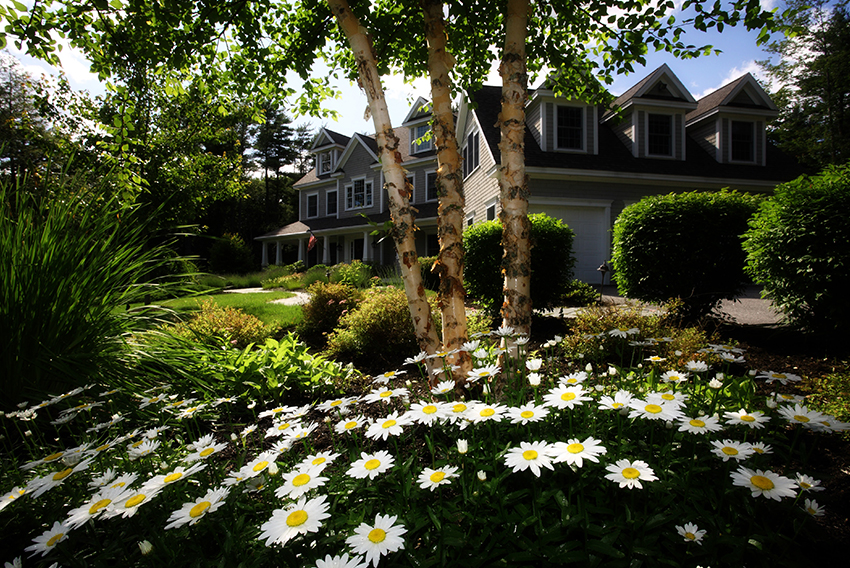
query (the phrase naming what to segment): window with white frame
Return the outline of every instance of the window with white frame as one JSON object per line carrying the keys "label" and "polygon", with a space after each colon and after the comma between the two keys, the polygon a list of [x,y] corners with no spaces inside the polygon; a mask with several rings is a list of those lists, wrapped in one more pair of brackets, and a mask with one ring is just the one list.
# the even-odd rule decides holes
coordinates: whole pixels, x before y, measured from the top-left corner
{"label": "window with white frame", "polygon": [[647,116],[647,154],[654,156],[673,156],[673,116],[668,114],[659,114],[649,113]]}
{"label": "window with white frame", "polygon": [[486,207],[486,220],[488,221],[495,220],[496,216],[496,206],[497,205],[493,204]]}
{"label": "window with white frame", "polygon": [[333,216],[337,214],[338,208],[338,192],[335,190],[326,192],[326,215]]}
{"label": "window with white frame", "polygon": [[307,205],[306,218],[313,218],[318,217],[318,193],[306,195]]}
{"label": "window with white frame", "polygon": [[438,199],[438,193],[436,179],[437,181],[437,174],[434,170],[434,172],[427,172],[425,178],[426,176],[426,192],[425,196],[427,201],[434,201]]}
{"label": "window with white frame", "polygon": [[463,177],[465,178],[471,174],[479,165],[480,156],[479,137],[479,132],[475,132],[468,135],[466,143],[463,148],[462,152],[463,164]]}
{"label": "window with white frame", "polygon": [[421,139],[428,134],[430,127],[428,124],[423,124],[411,128],[411,154],[427,151],[432,149],[432,142],[431,138],[425,139]]}
{"label": "window with white frame", "polygon": [[319,175],[330,173],[331,169],[331,156],[329,152],[325,152],[317,154],[318,170]]}
{"label": "window with white frame", "polygon": [[556,108],[556,147],[559,149],[576,150],[580,150],[584,149],[584,111],[583,107],[558,105]]}
{"label": "window with white frame", "polygon": [[372,193],[373,185],[372,180],[361,179],[353,180],[352,183],[346,186],[346,210],[372,207]]}
{"label": "window with white frame", "polygon": [[731,146],[730,153],[731,160],[743,162],[755,162],[755,123],[748,121],[731,121],[730,146]]}

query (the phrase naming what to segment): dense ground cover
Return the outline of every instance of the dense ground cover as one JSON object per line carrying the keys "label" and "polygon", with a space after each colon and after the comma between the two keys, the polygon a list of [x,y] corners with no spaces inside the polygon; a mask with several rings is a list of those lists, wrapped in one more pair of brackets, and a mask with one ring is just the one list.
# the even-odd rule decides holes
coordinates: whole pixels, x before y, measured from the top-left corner
{"label": "dense ground cover", "polygon": [[477,361],[471,388],[459,393],[446,384],[429,391],[413,353],[407,366],[356,381],[345,368],[321,366],[323,375],[344,374],[348,380],[293,391],[282,388],[294,365],[310,369],[310,354],[293,344],[243,368],[270,380],[262,390],[232,377],[240,366],[207,358],[204,367],[211,377],[229,367],[231,380],[196,382],[138,377],[73,391],[4,417],[3,498],[0,505],[0,549],[24,557],[24,565],[102,566],[116,564],[146,566],[321,566],[328,555],[356,555],[386,566],[575,564],[581,566],[694,565],[809,566],[817,553],[827,557],[831,521],[845,514],[838,498],[845,479],[823,459],[842,442],[843,423],[816,412],[794,392],[803,384],[789,368],[749,368],[748,356],[762,357],[758,349],[708,343],[699,330],[669,335],[656,319],[625,314],[576,321],[572,335],[527,345],[518,359],[499,359],[498,334],[466,346]]}

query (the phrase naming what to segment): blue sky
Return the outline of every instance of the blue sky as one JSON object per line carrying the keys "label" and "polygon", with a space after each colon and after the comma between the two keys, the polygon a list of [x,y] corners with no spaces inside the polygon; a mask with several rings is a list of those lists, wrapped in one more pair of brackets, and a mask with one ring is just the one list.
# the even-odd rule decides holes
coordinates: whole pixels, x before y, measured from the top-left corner
{"label": "blue sky", "polygon": [[[617,77],[610,89],[613,94],[620,94],[665,62],[697,99],[748,72],[761,79],[761,73],[754,61],[768,58],[768,54],[756,45],[757,31],[749,32],[742,28],[726,28],[723,33],[712,32],[706,33],[691,31],[685,35],[685,41],[697,45],[713,45],[724,53],[683,61],[665,53],[649,53],[645,68],[637,68],[633,74]],[[354,85],[343,80],[338,86],[343,92],[341,99],[328,101],[326,106],[339,111],[340,121],[316,119],[311,117],[296,117],[296,123],[309,122],[313,127],[323,126],[350,136],[353,132],[370,133],[374,130],[371,121],[363,118],[366,105],[365,95]],[[387,100],[394,125],[400,124],[407,113],[410,105],[418,96],[429,97],[427,80],[418,80],[412,84],[406,84],[398,77],[384,77]],[[103,87],[88,70],[88,63],[79,53],[65,48],[61,55],[64,70],[74,88],[97,94],[103,92]],[[38,75],[54,71],[48,66],[20,52],[10,43],[7,50],[17,57],[31,74]],[[773,8],[779,0],[762,0],[762,6]],[[494,71],[488,84],[496,85],[500,84],[498,75]]]}

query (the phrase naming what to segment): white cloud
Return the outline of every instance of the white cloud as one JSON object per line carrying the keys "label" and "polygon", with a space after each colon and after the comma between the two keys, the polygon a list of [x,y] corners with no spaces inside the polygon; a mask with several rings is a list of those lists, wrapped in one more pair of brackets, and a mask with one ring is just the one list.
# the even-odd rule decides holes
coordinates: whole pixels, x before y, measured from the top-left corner
{"label": "white cloud", "polygon": [[698,100],[709,94],[741,77],[749,72],[755,78],[760,81],[767,81],[768,78],[764,72],[754,60],[743,61],[740,66],[737,66],[728,71],[720,83],[703,91],[703,92],[693,96]]}

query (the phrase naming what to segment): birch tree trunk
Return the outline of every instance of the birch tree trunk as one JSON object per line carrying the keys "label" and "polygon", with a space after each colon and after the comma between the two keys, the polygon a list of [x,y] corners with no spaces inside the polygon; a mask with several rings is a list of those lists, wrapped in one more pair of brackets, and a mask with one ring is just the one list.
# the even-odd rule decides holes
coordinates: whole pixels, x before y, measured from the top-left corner
{"label": "birch tree trunk", "polygon": [[351,48],[358,68],[360,87],[365,91],[376,132],[376,136],[393,224],[393,237],[399,258],[409,309],[420,349],[430,354],[436,353],[440,344],[438,336],[432,322],[430,307],[426,299],[414,238],[414,214],[409,202],[412,192],[401,164],[401,155],[399,151],[399,140],[393,130],[376,62],[371,39],[349,7],[347,0],[326,0]]}
{"label": "birch tree trunk", "polygon": [[[505,28],[505,45],[500,67],[502,83],[501,111],[499,115],[501,138],[499,146],[501,155],[500,178],[501,221],[503,226],[502,242],[504,251],[502,265],[504,276],[504,301],[502,307],[503,326],[512,327],[517,333],[530,334],[532,307],[530,295],[530,224],[528,220],[528,180],[525,169],[524,149],[525,117],[524,107],[527,100],[527,74],[525,45],[529,0],[508,0]],[[516,346],[512,341],[507,343],[513,353]]]}
{"label": "birch tree trunk", "polygon": [[442,317],[443,350],[459,352],[449,356],[449,362],[460,367],[454,374],[456,383],[465,382],[471,366],[471,355],[459,349],[468,340],[463,281],[463,254],[462,238],[465,200],[463,192],[463,182],[457,136],[453,114],[449,73],[454,63],[454,57],[446,50],[447,39],[444,20],[442,0],[420,0],[425,18],[425,32],[428,48],[428,68],[431,84],[432,112],[432,136],[437,152],[438,169],[436,182],[439,201],[438,215],[439,257],[433,268],[440,278],[439,301]]}

